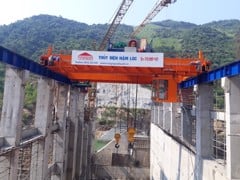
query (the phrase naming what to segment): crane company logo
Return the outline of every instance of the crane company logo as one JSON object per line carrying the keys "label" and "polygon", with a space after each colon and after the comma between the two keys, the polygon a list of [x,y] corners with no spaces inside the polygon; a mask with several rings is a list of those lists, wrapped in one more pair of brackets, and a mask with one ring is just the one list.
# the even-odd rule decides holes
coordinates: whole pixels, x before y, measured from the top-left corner
{"label": "crane company logo", "polygon": [[77,56],[78,60],[93,60],[93,56],[90,54],[86,52],[84,52],[82,53]]}

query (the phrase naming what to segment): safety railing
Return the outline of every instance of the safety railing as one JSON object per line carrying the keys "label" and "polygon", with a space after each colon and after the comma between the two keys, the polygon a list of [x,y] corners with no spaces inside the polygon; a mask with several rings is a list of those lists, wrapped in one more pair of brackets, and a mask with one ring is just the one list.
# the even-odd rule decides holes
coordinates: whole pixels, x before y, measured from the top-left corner
{"label": "safety railing", "polygon": [[14,153],[18,153],[18,154],[17,175],[16,175],[19,180],[29,180],[30,178],[30,174],[32,159],[37,159],[38,151],[36,148],[35,151],[31,148],[34,143],[35,145],[43,142],[44,140],[45,139],[41,136],[35,136],[37,137],[28,140],[22,141],[19,146],[1,148],[0,151],[0,179],[10,179],[11,169],[12,171],[10,161],[12,161],[12,157]]}
{"label": "safety railing", "polygon": [[[216,117],[211,121],[213,121],[212,125],[213,123],[212,130],[213,128],[212,145],[213,152],[212,154],[212,158],[217,162],[224,165],[226,164],[226,128],[225,124],[224,113],[222,112],[217,112],[217,114],[219,114],[217,118]],[[213,113],[216,114],[216,112]]]}
{"label": "safety railing", "polygon": [[[193,89],[185,89],[181,92],[184,98],[182,103],[176,104],[176,107],[170,106],[165,105],[169,103],[160,103],[152,105],[152,123],[156,125],[167,133],[171,136],[175,138],[184,144],[194,152],[196,151],[196,115],[197,111],[195,103],[196,98]],[[224,93],[220,86],[219,81],[214,87],[213,109],[211,111],[211,117],[212,121],[209,125],[212,132],[211,145],[212,143],[212,153],[211,158],[218,163],[225,165],[226,163],[226,133],[224,105]],[[168,126],[167,122],[170,122],[170,127]]]}
{"label": "safety railing", "polygon": [[212,158],[217,162],[224,165],[225,163],[226,165],[226,130],[225,111],[225,100],[224,91],[222,87],[221,86],[221,82],[220,80],[216,80],[213,84],[214,88],[213,89],[213,95],[214,97],[213,102],[212,119],[211,128],[213,132],[212,141],[212,150],[213,148]]}

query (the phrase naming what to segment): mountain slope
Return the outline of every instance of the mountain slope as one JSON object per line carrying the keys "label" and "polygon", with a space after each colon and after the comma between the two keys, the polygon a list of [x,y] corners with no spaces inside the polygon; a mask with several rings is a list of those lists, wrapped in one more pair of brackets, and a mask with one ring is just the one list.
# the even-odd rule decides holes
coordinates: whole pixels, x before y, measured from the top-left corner
{"label": "mountain slope", "polygon": [[[0,26],[0,41],[2,45],[16,52],[24,55],[35,60],[39,57],[50,44],[53,45],[56,50],[64,50],[81,49],[92,50],[95,43],[98,45],[105,34],[106,30],[107,32],[108,25],[103,25],[99,24],[90,26],[86,24],[66,19],[60,17],[45,15],[39,15],[28,18],[6,26]],[[128,26],[122,26],[118,32],[119,37],[124,37],[123,32],[132,30],[132,27]]]}
{"label": "mountain slope", "polygon": [[235,19],[231,20],[229,20],[225,21],[227,20],[216,21],[202,25],[205,26],[215,29],[228,35],[229,36],[233,37],[239,32],[240,26],[240,21]]}
{"label": "mountain slope", "polygon": [[224,64],[228,62],[229,62],[235,58],[235,54],[233,46],[234,42],[235,43],[233,38],[222,32],[220,32],[215,29],[205,26],[201,26],[191,30],[186,34],[185,35],[181,43],[182,44],[182,48],[184,49],[191,54],[191,52],[198,52],[196,51],[201,50],[204,52],[208,59],[210,59],[213,63],[216,68],[217,65]]}

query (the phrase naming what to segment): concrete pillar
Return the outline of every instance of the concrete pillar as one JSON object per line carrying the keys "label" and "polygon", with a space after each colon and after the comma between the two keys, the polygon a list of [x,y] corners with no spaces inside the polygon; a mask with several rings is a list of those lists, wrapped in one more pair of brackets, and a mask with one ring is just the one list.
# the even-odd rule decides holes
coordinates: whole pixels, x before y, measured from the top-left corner
{"label": "concrete pillar", "polygon": [[151,123],[155,124],[155,106],[152,106],[151,109]]}
{"label": "concrete pillar", "polygon": [[153,120],[154,124],[159,125],[159,110],[158,106],[159,108],[158,104],[155,104],[153,108],[154,110],[154,114],[153,112],[154,116],[154,122]]}
{"label": "concrete pillar", "polygon": [[89,137],[89,125],[86,123],[84,123],[83,141],[83,145],[82,158],[82,171],[80,179],[83,180],[87,180],[87,175],[88,159],[88,152],[89,144],[88,146],[89,139],[88,141]]}
{"label": "concrete pillar", "polygon": [[73,161],[73,179],[79,179],[81,175],[82,171],[82,156],[83,146],[85,146],[85,144],[83,144],[83,135],[84,117],[84,106],[86,93],[85,92],[81,92],[79,88],[77,91],[74,91],[76,94],[72,96],[73,98],[75,95],[75,99],[77,99],[77,101],[73,99],[72,99],[71,103],[72,105],[72,109],[70,109],[71,115],[72,113],[71,119],[75,117],[75,122],[76,124],[75,129],[74,142]]}
{"label": "concrete pillar", "polygon": [[35,142],[32,145],[31,169],[30,174],[30,179],[33,180],[45,180],[49,179],[48,166],[50,148],[52,144],[52,137],[51,130],[52,124],[53,96],[53,80],[49,80],[44,78],[40,78],[38,81],[37,95],[37,99],[35,117],[34,125],[41,133],[45,138],[44,140]]}
{"label": "concrete pillar", "polygon": [[168,132],[170,132],[171,128],[171,103],[163,103],[163,129]]}
{"label": "concrete pillar", "polygon": [[76,157],[74,157],[74,151],[75,129],[77,121],[78,106],[79,98],[79,93],[77,88],[70,87],[69,106],[69,117],[68,115],[69,121],[69,128],[68,151],[68,155],[67,168],[66,177],[67,179],[71,179],[75,171],[72,170],[75,168],[75,164],[73,164],[73,160],[74,161]]}
{"label": "concrete pillar", "polygon": [[170,132],[169,130],[170,134],[173,134],[173,122],[175,121],[175,117],[173,113],[174,113],[173,104],[174,103],[169,103],[170,117],[169,121],[170,119]]}
{"label": "concrete pillar", "polygon": [[67,117],[68,99],[69,85],[62,84],[58,83],[56,83],[55,103],[56,112],[56,116],[54,124],[58,126],[58,128],[55,133],[54,131],[53,140],[53,166],[51,179],[54,180],[65,180],[66,178],[68,154],[68,146],[67,148],[68,142],[69,126],[67,121]]}
{"label": "concrete pillar", "polygon": [[159,111],[158,113],[159,109],[158,111],[158,106],[156,103],[153,108],[154,120],[153,119],[154,124],[158,125],[159,121]]}
{"label": "concrete pillar", "polygon": [[179,103],[171,103],[171,126],[170,133],[176,136],[180,137],[181,121],[180,116],[180,112],[178,112],[179,107],[180,107]]}
{"label": "concrete pillar", "polygon": [[[26,71],[21,70],[13,68],[9,66],[6,66],[5,79],[4,90],[2,111],[0,125],[0,137],[4,137],[7,141],[10,146],[19,146],[21,138],[22,126],[22,115],[23,109],[24,95],[26,75]],[[9,172],[9,180],[13,180],[17,179],[17,173],[19,154],[19,150],[15,148],[11,153],[8,160],[0,165],[3,168],[10,168]],[[9,166],[10,163],[10,167]]]}
{"label": "concrete pillar", "polygon": [[158,113],[157,114],[157,118],[156,116],[158,123],[158,125],[162,128],[163,128],[164,122],[164,116],[163,103],[159,103],[156,108]]}
{"label": "concrete pillar", "polygon": [[0,137],[5,137],[9,145],[14,146],[19,145],[21,137],[22,121],[23,104],[24,100],[24,92],[25,88],[24,87],[25,83],[26,75],[25,71],[13,68],[9,66],[6,67],[5,78],[4,91],[3,100],[3,104],[1,117],[0,126]]}
{"label": "concrete pillar", "polygon": [[198,85],[196,95],[197,93],[196,106],[197,111],[196,114],[196,159],[195,168],[196,172],[195,179],[202,179],[202,159],[205,158],[210,158],[213,152],[212,140],[213,136],[213,122],[211,119],[211,111],[213,107],[213,88],[212,84],[200,84],[202,85]]}
{"label": "concrete pillar", "polygon": [[226,151],[227,157],[226,155],[227,167],[227,175],[229,179],[240,179],[240,155],[239,151],[240,147],[240,79],[238,75],[237,77],[227,78],[223,78],[222,81],[222,87],[224,88],[225,94],[225,108],[226,130],[226,147],[227,153]]}
{"label": "concrete pillar", "polygon": [[87,166],[86,175],[86,179],[92,179],[90,178],[91,176],[91,162],[92,152],[93,154],[92,149],[93,136],[92,131],[93,127],[93,123],[90,121],[88,124],[88,140],[87,145],[88,143],[87,152],[87,163],[86,168]]}
{"label": "concrete pillar", "polygon": [[189,106],[185,106],[185,104],[182,104],[181,109],[181,137],[183,141],[190,143],[192,142],[192,122],[193,124],[192,119],[191,110]]}
{"label": "concrete pillar", "polygon": [[77,129],[79,130],[75,132],[74,149],[74,159],[73,164],[74,162],[73,171],[73,177],[76,179],[80,179],[81,173],[82,175],[83,161],[83,149],[86,144],[83,144],[84,132],[84,122],[80,121],[78,121],[76,126],[75,130]]}
{"label": "concrete pillar", "polygon": [[67,175],[67,179],[79,179],[81,173],[82,155],[83,130],[84,112],[84,105],[85,93],[80,92],[78,88],[73,88],[72,86],[70,93],[70,102],[69,106],[70,106],[69,110],[70,130],[69,134],[68,153],[68,162]]}
{"label": "concrete pillar", "polygon": [[90,110],[93,112],[90,112],[90,118],[88,123],[89,127],[88,136],[88,150],[87,154],[88,152],[87,158],[88,156],[87,161],[87,179],[92,179],[91,174],[92,176],[92,169],[93,171],[92,166],[93,168],[92,160],[93,156],[92,158],[94,152],[93,150],[95,135],[95,127],[96,111],[94,107]]}

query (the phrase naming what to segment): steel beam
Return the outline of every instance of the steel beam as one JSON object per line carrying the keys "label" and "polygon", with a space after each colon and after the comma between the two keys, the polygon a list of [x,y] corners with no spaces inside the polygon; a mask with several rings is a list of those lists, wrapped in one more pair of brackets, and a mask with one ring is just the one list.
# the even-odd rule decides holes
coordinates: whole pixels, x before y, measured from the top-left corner
{"label": "steel beam", "polygon": [[27,58],[23,56],[13,52],[1,46],[0,47],[0,62],[1,62],[14,66],[18,68],[23,69],[30,71],[30,72],[38,75],[47,77],[63,83],[70,84],[71,82],[68,78],[62,75],[52,71],[34,61]]}
{"label": "steel beam", "polygon": [[193,77],[181,82],[180,84],[180,88],[188,88],[193,86],[197,84],[208,83],[212,82],[216,80],[218,80],[224,77],[229,77],[236,76],[240,74],[240,60],[239,60],[228,64],[221,67],[208,72],[203,73],[197,76]]}

